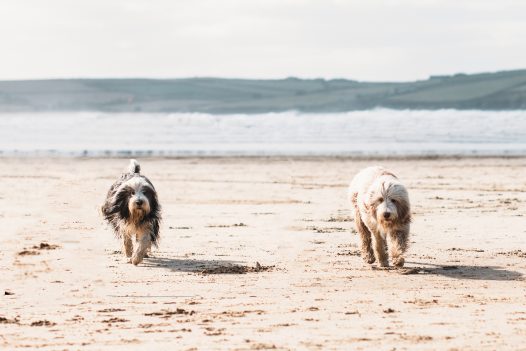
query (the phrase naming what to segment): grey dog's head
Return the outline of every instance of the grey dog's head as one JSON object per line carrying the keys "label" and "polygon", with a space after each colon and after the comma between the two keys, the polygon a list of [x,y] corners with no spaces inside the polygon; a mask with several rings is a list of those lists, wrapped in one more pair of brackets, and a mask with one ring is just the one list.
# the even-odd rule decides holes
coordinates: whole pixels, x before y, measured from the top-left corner
{"label": "grey dog's head", "polygon": [[138,176],[132,178],[124,183],[122,185],[116,195],[117,197],[122,199],[121,203],[126,216],[133,221],[139,221],[148,215],[152,211],[152,207],[157,207],[156,202],[157,203],[155,191],[150,183],[142,177]]}
{"label": "grey dog's head", "polygon": [[387,176],[381,176],[370,186],[368,193],[369,202],[368,206],[373,215],[378,223],[385,227],[391,227],[396,224],[403,224],[410,221],[410,206],[408,194],[406,188],[395,178]]}
{"label": "grey dog's head", "polygon": [[156,192],[153,186],[145,177],[139,175],[135,175],[121,183],[109,200],[107,211],[106,209],[107,217],[113,213],[118,213],[120,218],[124,220],[137,223],[151,216],[157,216],[160,208],[158,202]]}

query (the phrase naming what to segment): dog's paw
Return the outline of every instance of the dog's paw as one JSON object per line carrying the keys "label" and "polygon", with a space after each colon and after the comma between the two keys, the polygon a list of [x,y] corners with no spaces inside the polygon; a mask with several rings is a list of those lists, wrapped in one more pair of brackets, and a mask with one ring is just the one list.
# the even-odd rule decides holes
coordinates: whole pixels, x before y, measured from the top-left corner
{"label": "dog's paw", "polygon": [[403,257],[400,257],[393,259],[393,265],[398,268],[402,268],[404,266],[405,260]]}
{"label": "dog's paw", "polygon": [[372,254],[364,254],[366,255],[362,255],[363,260],[367,263],[370,264],[374,263],[375,261],[375,256]]}
{"label": "dog's paw", "polygon": [[130,258],[132,257],[133,253],[133,247],[128,247],[124,246],[122,250],[123,253],[125,257]]}
{"label": "dog's paw", "polygon": [[143,261],[143,258],[138,256],[134,256],[133,258],[132,256],[131,262],[132,264],[137,265]]}
{"label": "dog's paw", "polygon": [[384,268],[389,267],[389,264],[387,260],[383,261],[380,261],[378,265],[380,266],[378,267],[382,267]]}

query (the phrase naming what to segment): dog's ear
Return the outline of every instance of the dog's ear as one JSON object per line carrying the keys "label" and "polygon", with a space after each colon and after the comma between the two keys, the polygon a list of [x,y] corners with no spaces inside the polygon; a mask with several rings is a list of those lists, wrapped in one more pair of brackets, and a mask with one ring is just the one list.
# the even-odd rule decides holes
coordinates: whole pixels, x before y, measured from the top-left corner
{"label": "dog's ear", "polygon": [[129,218],[130,214],[128,207],[128,202],[130,195],[130,191],[127,187],[120,189],[116,193],[103,207],[103,212],[106,219],[111,220],[111,218],[117,214],[119,214],[121,218],[125,219]]}
{"label": "dog's ear", "polygon": [[150,238],[153,245],[157,248],[159,237],[160,226],[161,220],[161,207],[158,200],[157,194],[152,185],[152,189],[148,189],[145,193],[145,195],[148,199],[150,206],[150,211],[144,219],[151,223],[151,227]]}
{"label": "dog's ear", "polygon": [[351,203],[356,207],[358,203],[357,199],[358,195],[358,193],[356,192],[351,195]]}
{"label": "dog's ear", "polygon": [[398,215],[400,222],[400,223],[405,224],[409,223],[411,220],[411,214],[409,204],[409,202],[405,199],[396,202],[396,204]]}
{"label": "dog's ear", "polygon": [[160,207],[156,192],[153,187],[151,188],[146,187],[144,191],[144,193],[148,200],[150,206],[150,210],[149,217],[156,217],[159,215],[160,211]]}
{"label": "dog's ear", "polygon": [[120,214],[122,218],[126,218],[126,219],[130,217],[130,213],[128,205],[129,200],[131,196],[131,194],[130,189],[126,188],[123,188],[117,195],[116,200],[116,204],[119,209]]}
{"label": "dog's ear", "polygon": [[364,207],[368,213],[369,212],[371,215],[375,216],[376,214],[376,204],[374,200],[376,195],[374,191],[370,191],[366,194],[363,204],[364,202]]}
{"label": "dog's ear", "polygon": [[152,243],[156,248],[158,245],[161,218],[159,217],[155,217],[151,219],[151,227],[150,238]]}
{"label": "dog's ear", "polygon": [[156,196],[150,201],[151,210],[148,216],[151,224],[151,229],[150,238],[152,243],[156,248],[158,245],[159,235],[161,219],[161,215],[160,206],[157,200]]}

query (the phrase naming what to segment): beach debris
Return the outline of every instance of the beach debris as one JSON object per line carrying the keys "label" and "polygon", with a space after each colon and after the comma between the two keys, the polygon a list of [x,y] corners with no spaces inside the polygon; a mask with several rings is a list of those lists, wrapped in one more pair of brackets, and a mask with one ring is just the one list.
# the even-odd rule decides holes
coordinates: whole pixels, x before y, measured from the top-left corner
{"label": "beach debris", "polygon": [[211,327],[206,327],[205,330],[204,334],[208,336],[216,336],[223,335],[223,333],[225,330],[225,328],[216,328],[218,329]]}
{"label": "beach debris", "polygon": [[177,310],[163,310],[155,312],[147,313],[143,314],[146,316],[157,316],[165,319],[169,318],[174,315],[191,315],[195,314],[195,311],[191,310],[192,311],[187,311],[187,310],[180,308],[175,309]]}
{"label": "beach debris", "polygon": [[0,316],[0,324],[19,324],[19,319],[20,318],[16,317],[13,319],[9,319],[5,317]]}
{"label": "beach debris", "polygon": [[244,223],[240,222],[241,223],[227,224],[212,224],[205,226],[208,228],[221,228],[238,227],[247,227],[248,225]]}
{"label": "beach debris", "polygon": [[103,320],[102,323],[118,323],[127,322],[129,321],[123,318],[114,317],[106,320]]}
{"label": "beach debris", "polygon": [[311,230],[317,233],[327,233],[344,232],[348,231],[348,229],[341,227],[323,227],[313,226],[309,226],[305,229],[307,230]]}
{"label": "beach debris", "polygon": [[331,216],[330,218],[325,221],[330,222],[351,222],[355,220],[350,216]]}
{"label": "beach debris", "polygon": [[37,251],[24,249],[25,250],[23,250],[19,252],[18,253],[19,256],[26,256],[33,255],[37,255],[41,254]]}
{"label": "beach debris", "polygon": [[97,312],[102,313],[120,312],[125,311],[125,309],[117,308],[105,308],[107,309],[102,309],[97,311]]}
{"label": "beach debris", "polygon": [[349,251],[345,251],[337,253],[337,255],[342,256],[360,256],[361,254],[359,250],[347,250]]}
{"label": "beach debris", "polygon": [[50,244],[45,242],[41,242],[39,245],[35,245],[28,249],[29,248],[24,248],[22,251],[18,252],[18,255],[23,256],[39,255],[41,253],[40,252],[35,250],[53,250],[59,248],[59,246],[58,245]]}
{"label": "beach debris", "polygon": [[257,262],[254,267],[239,265],[234,264],[211,267],[203,269],[200,273],[204,275],[215,274],[241,274],[257,272],[263,272],[272,270],[276,266],[264,266]]}
{"label": "beach debris", "polygon": [[516,250],[505,252],[498,252],[498,255],[513,256],[521,257],[522,258],[526,258],[526,251],[523,251],[519,249],[520,250]]}
{"label": "beach debris", "polygon": [[351,311],[349,311],[345,312],[345,315],[356,315],[358,314],[359,316],[359,311],[355,310]]}
{"label": "beach debris", "polygon": [[480,249],[472,249],[458,248],[455,247],[447,249],[447,251],[458,251],[475,252],[481,252],[479,253],[485,252],[484,250]]}
{"label": "beach debris", "polygon": [[31,326],[55,326],[56,324],[56,323],[48,321],[49,320],[38,320],[40,321],[35,321],[31,323]]}
{"label": "beach debris", "polygon": [[53,250],[59,248],[59,246],[57,245],[51,244],[44,242],[42,242],[38,245],[36,245],[32,247],[33,249],[46,250]]}

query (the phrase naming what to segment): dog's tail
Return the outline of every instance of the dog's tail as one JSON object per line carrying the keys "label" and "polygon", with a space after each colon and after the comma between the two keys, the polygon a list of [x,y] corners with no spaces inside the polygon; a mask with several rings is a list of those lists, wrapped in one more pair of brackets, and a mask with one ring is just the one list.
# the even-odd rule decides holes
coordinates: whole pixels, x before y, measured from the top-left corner
{"label": "dog's tail", "polygon": [[131,174],[139,174],[140,172],[140,165],[135,159],[131,159],[128,168],[128,172]]}

